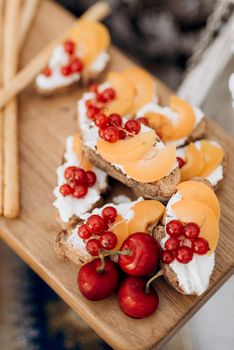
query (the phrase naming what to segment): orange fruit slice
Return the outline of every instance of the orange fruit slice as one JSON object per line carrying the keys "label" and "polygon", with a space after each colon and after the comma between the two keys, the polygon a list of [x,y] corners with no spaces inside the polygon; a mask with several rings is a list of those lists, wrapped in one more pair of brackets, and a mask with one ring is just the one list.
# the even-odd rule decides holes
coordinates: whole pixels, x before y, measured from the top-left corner
{"label": "orange fruit slice", "polygon": [[188,180],[196,176],[200,176],[202,169],[203,169],[204,163],[203,157],[201,153],[196,147],[194,144],[195,143],[191,143],[186,147],[185,152],[185,164],[180,169],[181,177],[182,181]]}
{"label": "orange fruit slice", "polygon": [[204,176],[205,177],[210,175],[222,162],[224,156],[224,152],[222,148],[217,146],[213,144],[208,140],[202,140],[201,142],[201,146],[200,151],[203,157],[204,161],[204,165],[202,171],[200,172],[200,176]]}

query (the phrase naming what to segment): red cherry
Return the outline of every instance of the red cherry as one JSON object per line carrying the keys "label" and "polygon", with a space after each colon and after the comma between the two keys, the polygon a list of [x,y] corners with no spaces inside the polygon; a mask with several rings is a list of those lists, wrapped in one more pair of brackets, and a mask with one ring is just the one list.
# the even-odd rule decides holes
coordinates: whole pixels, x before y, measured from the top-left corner
{"label": "red cherry", "polygon": [[108,124],[111,126],[117,127],[121,127],[122,125],[122,118],[119,114],[115,113],[113,113],[109,115],[108,118]]}
{"label": "red cherry", "polygon": [[171,220],[166,226],[166,231],[168,235],[173,236],[178,236],[182,234],[183,230],[183,223],[178,220]]}
{"label": "red cherry", "polygon": [[125,124],[125,129],[130,133],[136,135],[140,132],[141,128],[141,126],[140,122],[136,119],[132,119],[128,120]]}
{"label": "red cherry", "polygon": [[72,55],[74,52],[75,48],[75,44],[72,40],[68,40],[64,42],[64,48],[65,52],[66,52],[70,55]]}
{"label": "red cherry", "polygon": [[100,109],[97,107],[93,105],[91,105],[87,107],[87,115],[90,119],[94,119],[95,115],[100,112]]}
{"label": "red cherry", "polygon": [[190,222],[192,223],[188,223],[184,226],[183,230],[183,234],[185,237],[189,239],[193,239],[198,237],[200,232],[200,227],[196,223]]}
{"label": "red cherry", "polygon": [[177,249],[179,247],[180,243],[179,239],[175,237],[170,237],[165,243],[165,249],[168,250],[172,250],[172,251]]}
{"label": "red cherry", "polygon": [[71,69],[72,73],[78,73],[82,71],[83,69],[83,63],[77,58],[75,58],[72,62],[70,66],[71,66]]}
{"label": "red cherry", "polygon": [[143,276],[147,275],[155,270],[156,266],[158,265],[159,257],[160,253],[158,245],[156,241],[153,237],[148,234],[142,232],[138,232],[130,235],[124,242],[121,247],[121,251],[129,251],[132,253],[129,255],[119,255],[119,264],[123,271],[130,275],[135,276]]}
{"label": "red cherry", "polygon": [[107,99],[105,100],[108,101],[113,100],[116,96],[115,90],[112,88],[106,88],[102,93],[103,98]]}
{"label": "red cherry", "polygon": [[97,93],[98,87],[99,86],[95,83],[91,84],[91,85],[89,89],[91,92],[96,93]]}
{"label": "red cherry", "polygon": [[159,299],[158,294],[154,291],[152,287],[150,288],[148,293],[145,292],[145,288],[146,286],[147,280],[143,278],[131,277],[126,277],[120,286],[118,293],[118,299],[119,305],[122,311],[127,315],[131,317],[139,319],[150,316],[157,308],[159,303]]}
{"label": "red cherry", "polygon": [[179,247],[175,252],[175,257],[178,262],[185,264],[189,263],[192,259],[193,257],[193,253],[192,249],[186,246],[181,246],[183,247]]}
{"label": "red cherry", "polygon": [[88,230],[94,234],[99,234],[103,231],[104,227],[104,222],[103,218],[98,215],[92,215],[87,219],[86,223]]}
{"label": "red cherry", "polygon": [[88,229],[86,224],[81,224],[83,225],[79,226],[78,230],[78,234],[80,238],[85,239],[87,239],[91,237],[91,233]]}
{"label": "red cherry", "polygon": [[76,198],[79,198],[77,199],[85,197],[88,191],[88,189],[86,185],[75,185],[74,188],[73,196]]}
{"label": "red cherry", "polygon": [[61,194],[64,196],[67,196],[73,194],[73,190],[74,191],[72,187],[68,184],[64,184],[62,185],[61,185],[59,189]]}
{"label": "red cherry", "polygon": [[108,121],[106,115],[102,113],[99,113],[95,115],[94,120],[95,125],[101,129],[105,129],[107,127]]}
{"label": "red cherry", "polygon": [[80,168],[76,168],[75,173],[75,178],[74,176],[77,185],[85,185],[87,180],[86,173],[86,171],[84,169]]}
{"label": "red cherry", "polygon": [[116,234],[110,231],[106,231],[101,235],[100,240],[100,242],[103,248],[110,250],[114,249],[117,244],[118,240]]}
{"label": "red cherry", "polygon": [[121,140],[126,138],[126,136],[127,136],[125,131],[120,129],[119,131],[118,129],[119,133],[119,139]]}
{"label": "red cherry", "polygon": [[193,252],[199,255],[203,255],[207,253],[209,249],[209,244],[207,240],[201,237],[198,237],[192,241],[192,248]]}
{"label": "red cherry", "polygon": [[176,157],[176,159],[178,163],[179,168],[182,168],[183,167],[185,163],[184,159],[180,157]]}
{"label": "red cherry", "polygon": [[141,117],[137,119],[138,121],[146,126],[150,125],[149,124],[148,119],[145,117]]}
{"label": "red cherry", "polygon": [[118,129],[114,128],[116,127],[108,126],[105,130],[104,128],[103,136],[105,141],[107,141],[111,143],[117,142],[119,139],[119,134]]}
{"label": "red cherry", "polygon": [[98,256],[99,252],[102,247],[100,241],[97,239],[93,238],[89,240],[86,244],[86,251],[92,256]]}
{"label": "red cherry", "polygon": [[64,176],[67,181],[70,181],[75,179],[75,172],[78,168],[75,166],[70,166],[66,168],[64,172]]}
{"label": "red cherry", "polygon": [[82,266],[78,274],[78,286],[82,295],[88,299],[88,300],[97,301],[105,298],[112,294],[116,290],[118,283],[119,277],[119,273],[116,264],[112,261],[105,257],[105,265],[103,273],[96,270],[101,267],[101,259],[96,259]]}
{"label": "red cherry", "polygon": [[96,176],[95,172],[91,171],[87,171],[86,174],[86,183],[88,187],[92,187],[96,182]]}
{"label": "red cherry", "polygon": [[105,207],[102,211],[102,216],[105,221],[105,222],[110,223],[114,223],[115,220],[118,214],[117,210],[113,207],[112,206],[109,206]]}
{"label": "red cherry", "polygon": [[42,72],[43,75],[47,77],[50,77],[52,74],[52,72],[50,68],[48,67],[44,68],[44,70]]}
{"label": "red cherry", "polygon": [[168,264],[172,263],[174,259],[174,255],[172,251],[166,250],[164,251],[163,251],[161,255],[161,259],[164,264]]}
{"label": "red cherry", "polygon": [[68,76],[72,73],[70,64],[69,66],[65,66],[61,67],[61,74],[64,76]]}

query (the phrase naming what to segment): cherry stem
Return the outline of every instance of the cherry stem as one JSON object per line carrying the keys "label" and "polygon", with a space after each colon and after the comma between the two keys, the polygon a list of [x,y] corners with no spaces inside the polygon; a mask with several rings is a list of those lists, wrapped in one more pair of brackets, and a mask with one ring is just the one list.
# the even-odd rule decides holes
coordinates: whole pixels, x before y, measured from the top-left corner
{"label": "cherry stem", "polygon": [[147,281],[145,289],[145,293],[147,294],[149,293],[149,289],[152,282],[158,278],[163,275],[163,274],[162,270],[159,271]]}
{"label": "cherry stem", "polygon": [[132,253],[133,252],[129,250],[119,251],[112,251],[101,249],[99,253],[99,257],[101,261],[101,266],[96,269],[97,272],[99,273],[103,273],[105,268],[105,258],[106,256],[117,255],[125,255],[130,256]]}

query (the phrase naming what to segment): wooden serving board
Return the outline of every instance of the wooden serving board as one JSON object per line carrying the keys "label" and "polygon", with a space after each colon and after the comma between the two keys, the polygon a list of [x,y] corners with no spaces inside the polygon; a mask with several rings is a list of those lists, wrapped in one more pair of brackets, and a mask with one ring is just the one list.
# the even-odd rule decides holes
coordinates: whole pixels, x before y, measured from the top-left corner
{"label": "wooden serving board", "polygon": [[[70,93],[65,96],[50,98],[39,97],[31,85],[20,95],[20,158],[21,180],[21,214],[19,218],[11,221],[1,218],[0,223],[0,234],[4,241],[35,271],[102,337],[115,349],[145,349],[158,348],[167,342],[210,297],[224,282],[231,275],[234,262],[233,224],[234,214],[233,209],[234,187],[234,141],[213,122],[209,122],[208,134],[218,139],[224,146],[228,155],[228,170],[222,186],[218,193],[222,208],[221,233],[216,255],[216,265],[209,289],[202,297],[189,297],[181,295],[167,285],[163,278],[158,283],[158,290],[160,297],[160,305],[158,311],[148,319],[138,320],[130,319],[119,310],[115,295],[101,302],[92,303],[86,300],[79,293],[76,282],[78,269],[74,264],[61,262],[57,259],[53,247],[54,237],[59,228],[55,220],[55,214],[52,204],[54,198],[52,193],[56,180],[55,170],[62,158],[65,144],[65,138],[76,130],[75,112],[76,102],[82,91]],[[51,2],[45,1],[40,8],[37,18],[24,51],[22,60],[24,64],[74,20],[72,16]],[[112,48],[113,58],[110,69],[121,69],[133,63],[117,50]],[[162,83],[158,82],[159,94],[162,100],[166,102],[170,91]]]}

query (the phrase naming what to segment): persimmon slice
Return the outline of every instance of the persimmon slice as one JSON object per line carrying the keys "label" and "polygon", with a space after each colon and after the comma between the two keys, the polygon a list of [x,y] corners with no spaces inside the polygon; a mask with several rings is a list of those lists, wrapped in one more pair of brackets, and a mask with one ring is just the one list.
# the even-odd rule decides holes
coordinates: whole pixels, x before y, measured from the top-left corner
{"label": "persimmon slice", "polygon": [[204,161],[204,165],[200,175],[201,176],[205,177],[210,175],[222,162],[224,156],[224,152],[222,148],[217,146],[208,140],[202,140],[201,142],[201,146],[200,151],[203,157]]}
{"label": "persimmon slice", "polygon": [[204,162],[203,157],[201,153],[196,147],[194,143],[190,143],[185,149],[185,163],[180,170],[181,174],[182,181],[188,180],[196,176],[200,176],[202,170],[204,165]]}

